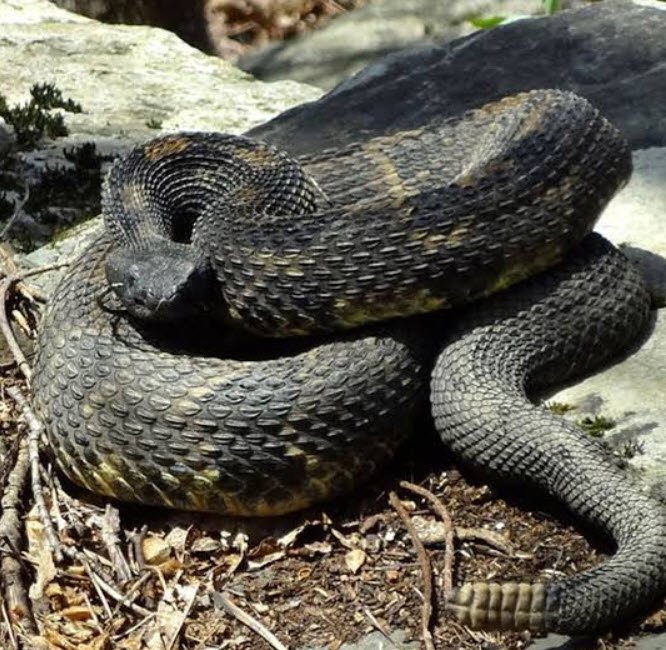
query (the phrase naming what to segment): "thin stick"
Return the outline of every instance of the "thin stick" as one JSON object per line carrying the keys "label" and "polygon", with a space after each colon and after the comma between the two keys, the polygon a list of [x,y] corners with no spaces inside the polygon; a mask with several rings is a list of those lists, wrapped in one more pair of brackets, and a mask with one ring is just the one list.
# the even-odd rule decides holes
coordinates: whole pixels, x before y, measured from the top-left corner
{"label": "thin stick", "polygon": [[4,599],[0,599],[0,605],[1,607],[3,620],[7,628],[11,643],[14,650],[20,650],[7,612],[6,604]]}
{"label": "thin stick", "polygon": [[[92,568],[86,560],[81,560],[90,578],[97,587],[119,604],[142,616],[147,616],[151,614],[150,611],[132,602],[123,594],[102,579],[98,574],[94,572]],[[109,610],[109,616],[111,616],[110,608]]]}
{"label": "thin stick", "polygon": [[26,183],[23,197],[16,202],[12,214],[8,220],[0,233],[0,241],[4,241],[8,232],[16,221],[21,212],[23,207],[29,199],[30,193],[30,186]]}
{"label": "thin stick", "polygon": [[43,488],[41,482],[39,458],[39,442],[43,429],[42,424],[32,410],[26,398],[17,386],[7,387],[7,392],[17,404],[24,416],[29,428],[28,441],[29,456],[31,475],[31,485],[36,507],[51,551],[54,555],[55,562],[59,564],[63,559],[63,547],[56,532],[44,499]]}
{"label": "thin stick", "polygon": [[388,642],[395,648],[400,648],[393,640],[388,632],[385,628],[377,619],[367,607],[363,607],[363,612],[366,618],[375,629],[377,629]]}
{"label": "thin stick", "polygon": [[139,570],[144,570],[147,566],[145,559],[142,544],[148,529],[148,526],[144,524],[139,531],[132,530],[125,535],[131,543],[134,550],[134,563]]}
{"label": "thin stick", "polygon": [[423,544],[419,538],[407,511],[395,493],[390,491],[389,497],[389,501],[399,516],[406,528],[411,538],[416,552],[424,582],[423,597],[423,603],[421,619],[421,627],[422,637],[426,650],[435,650],[433,639],[430,627],[433,610],[432,602],[433,598],[432,575],[432,569],[428,555]]}
{"label": "thin stick", "polygon": [[461,541],[480,541],[508,556],[514,556],[514,549],[506,538],[502,535],[493,531],[480,528],[473,528],[455,527],[455,537]]}
{"label": "thin stick", "polygon": [[20,444],[15,464],[9,475],[5,491],[0,502],[2,509],[2,517],[0,517],[0,539],[5,543],[0,551],[0,565],[4,590],[4,598],[8,612],[8,621],[20,621],[25,629],[30,633],[36,633],[37,630],[24,581],[23,569],[19,560],[22,543],[21,525],[22,521],[19,511],[22,503],[22,496],[27,484],[29,468],[29,457],[27,440],[23,438]]}
{"label": "thin stick", "polygon": [[8,293],[10,288],[16,280],[14,276],[3,279],[0,283],[0,328],[7,342],[7,344],[19,368],[29,385],[32,375],[32,371],[28,362],[15,337],[8,319],[6,305]]}
{"label": "thin stick", "polygon": [[198,585],[197,585],[189,599],[186,603],[182,612],[180,612],[180,621],[178,627],[174,632],[167,646],[167,650],[172,650],[177,642],[184,624],[190,611],[191,611],[193,605],[197,594],[199,590]]}
{"label": "thin stick", "polygon": [[128,564],[120,548],[120,523],[119,510],[107,503],[104,515],[102,519],[101,534],[102,539],[105,545],[117,579],[121,582],[126,582],[132,579],[132,574]]}
{"label": "thin stick", "polygon": [[445,528],[445,545],[443,575],[443,597],[445,601],[452,592],[453,574],[454,542],[454,529],[452,519],[445,505],[432,492],[425,488],[407,481],[401,481],[400,486],[428,500],[436,514],[441,518]]}
{"label": "thin stick", "polygon": [[87,563],[83,563],[84,568],[94,588],[101,603],[105,613],[108,620],[113,620],[113,614],[110,606],[103,590],[102,590],[94,576],[94,573],[92,569]]}
{"label": "thin stick", "polygon": [[[0,330],[3,334],[19,369],[22,373],[29,385],[32,377],[32,371],[28,362],[15,337],[8,319],[6,305],[9,293],[12,286],[16,283],[22,282],[25,278],[67,266],[72,262],[68,260],[30,269],[20,273],[7,274],[0,284]],[[2,257],[9,268],[15,268],[15,264],[9,255],[4,250]]]}
{"label": "thin stick", "polygon": [[262,623],[243,610],[231,600],[229,596],[224,593],[218,593],[219,596],[226,611],[266,641],[270,646],[276,650],[288,650],[287,646],[283,645],[271,631]]}

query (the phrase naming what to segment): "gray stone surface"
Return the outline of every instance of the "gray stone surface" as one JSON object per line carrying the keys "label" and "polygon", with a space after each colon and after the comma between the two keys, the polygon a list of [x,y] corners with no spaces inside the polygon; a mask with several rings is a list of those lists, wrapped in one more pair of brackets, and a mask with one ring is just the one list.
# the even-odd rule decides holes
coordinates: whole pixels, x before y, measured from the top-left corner
{"label": "gray stone surface", "polygon": [[543,12],[542,3],[530,0],[400,0],[374,0],[365,6],[336,18],[323,28],[294,39],[274,43],[240,58],[238,65],[263,80],[294,79],[328,89],[381,56],[420,43],[428,43],[437,40],[448,41],[477,31],[469,19],[478,16],[504,16],[531,15]]}
{"label": "gray stone surface", "polygon": [[[208,56],[189,46],[169,32],[152,27],[107,25],[59,9],[46,0],[0,0],[0,91],[10,103],[25,101],[31,85],[38,82],[54,82],[63,93],[83,105],[84,113],[67,115],[71,136],[60,141],[65,146],[92,139],[102,148],[116,149],[153,136],[160,132],[178,129],[209,129],[239,132],[264,121],[284,109],[319,96],[319,90],[291,81],[272,84],[262,83],[218,58]],[[152,120],[161,123],[161,129],[150,128],[146,123]]]}
{"label": "gray stone surface", "polygon": [[551,17],[518,21],[443,44],[422,46],[384,57],[337,87],[319,102],[300,107],[253,131],[254,135],[267,139],[295,153],[303,152],[357,139],[361,130],[365,136],[419,126],[439,117],[452,115],[507,94],[534,88],[555,87],[574,90],[592,101],[627,134],[633,149],[666,145],[666,23],[666,3],[639,4],[621,0],[608,0],[587,7]]}
{"label": "gray stone surface", "polygon": [[[106,25],[59,9],[46,0],[0,0],[0,92],[11,105],[26,102],[32,84],[52,82],[67,97],[82,105],[83,113],[64,113],[69,135],[54,141],[45,140],[33,151],[20,154],[24,179],[31,187],[33,197],[40,196],[44,171],[49,168],[73,169],[62,152],[92,141],[98,153],[110,157],[136,143],[166,132],[180,129],[241,132],[289,107],[318,97],[321,91],[295,82],[263,83],[216,57],[208,56],[186,44],[170,32],[151,27]],[[34,246],[49,240],[53,233],[92,215],[79,204],[64,203],[21,213],[10,234],[14,240]],[[74,185],[85,181],[85,177],[69,181]],[[0,152],[3,148],[3,137],[0,129]],[[15,200],[19,197],[14,193],[6,198]]]}
{"label": "gray stone surface", "polygon": [[634,171],[629,184],[611,202],[599,221],[596,230],[623,248],[626,254],[637,262],[649,285],[655,301],[660,306],[666,306],[666,148],[652,148],[633,152]]}
{"label": "gray stone surface", "polygon": [[666,499],[666,388],[666,309],[655,311],[653,329],[646,340],[626,358],[597,373],[553,394],[549,399],[555,401],[576,406],[575,410],[565,416],[576,421],[588,417],[602,416],[611,419],[616,425],[605,434],[604,439],[623,457],[632,454],[628,461],[630,465],[639,470],[641,478],[647,482],[653,492],[660,497]]}
{"label": "gray stone surface", "polygon": [[[584,639],[580,638],[576,639],[559,635],[553,634],[537,640],[529,644],[526,650],[594,650],[600,646],[596,640]],[[666,636],[659,634],[654,634],[635,640],[635,644],[629,646],[635,650],[664,650],[666,647]]]}
{"label": "gray stone surface", "polygon": [[[395,632],[391,633],[389,638],[378,632],[372,632],[358,641],[353,643],[344,643],[338,650],[419,650],[420,646],[417,641],[409,641],[405,632],[400,629]],[[306,646],[299,650],[326,650],[328,649],[320,646]]]}

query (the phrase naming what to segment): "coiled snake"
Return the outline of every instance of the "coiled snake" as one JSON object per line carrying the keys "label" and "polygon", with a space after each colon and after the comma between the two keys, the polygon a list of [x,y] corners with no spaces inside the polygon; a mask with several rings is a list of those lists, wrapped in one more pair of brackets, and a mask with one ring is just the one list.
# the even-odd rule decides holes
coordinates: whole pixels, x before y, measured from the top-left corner
{"label": "coiled snake", "polygon": [[[176,134],[140,146],[114,164],[103,192],[106,233],[83,254],[58,287],[42,322],[34,383],[34,402],[47,423],[48,438],[60,468],[74,481],[94,491],[124,500],[241,515],[279,514],[340,494],[373,473],[400,445],[424,396],[435,349],[441,349],[431,380],[432,411],[440,436],[464,461],[484,468],[492,478],[529,482],[560,498],[575,514],[606,531],[618,544],[617,554],[599,567],[556,582],[530,585],[464,585],[448,604],[464,622],[479,627],[586,633],[603,630],[651,605],[666,589],[666,513],[623,474],[596,441],[527,401],[525,390],[548,381],[562,380],[606,361],[639,335],[648,322],[649,299],[637,272],[611,245],[589,231],[603,208],[631,171],[630,153],[621,135],[583,99],[564,91],[535,91],[504,99],[424,129],[388,135],[295,161],[265,144],[218,134]],[[394,319],[469,303],[504,290],[469,307],[461,317]],[[240,340],[226,335],[242,329],[287,340]]]}

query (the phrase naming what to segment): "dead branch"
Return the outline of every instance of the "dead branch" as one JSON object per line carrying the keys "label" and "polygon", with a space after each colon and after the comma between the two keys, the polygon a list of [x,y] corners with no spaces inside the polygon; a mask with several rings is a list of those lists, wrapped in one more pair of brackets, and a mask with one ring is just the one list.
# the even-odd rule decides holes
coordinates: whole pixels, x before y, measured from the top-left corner
{"label": "dead branch", "polygon": [[3,334],[19,369],[29,384],[32,375],[32,371],[27,361],[25,356],[18,343],[12,329],[8,318],[6,306],[9,292],[13,284],[17,281],[15,276],[11,276],[3,279],[0,283],[0,330]]}
{"label": "dead branch", "polygon": [[395,510],[405,526],[410,536],[415,549],[423,578],[424,585],[423,596],[423,603],[421,619],[422,637],[426,650],[435,650],[432,634],[430,628],[433,610],[433,606],[432,567],[427,553],[423,544],[419,538],[407,511],[395,493],[390,491],[389,498],[389,502]]}
{"label": "dead branch", "polygon": [[365,606],[362,611],[364,615],[369,622],[385,639],[391,646],[395,648],[400,648],[391,637],[387,629],[381,624],[370,610]]}
{"label": "dead branch", "polygon": [[226,611],[266,641],[270,646],[276,650],[288,650],[288,648],[280,642],[270,630],[262,623],[243,610],[231,600],[229,596],[223,593],[219,593],[218,595]]}
{"label": "dead branch", "polygon": [[0,262],[2,260],[4,277],[0,283],[0,328],[19,369],[30,386],[32,375],[32,370],[26,359],[25,355],[17,341],[11,326],[7,313],[7,303],[11,289],[15,284],[20,283],[26,278],[69,265],[71,261],[66,261],[42,266],[27,270],[21,273],[16,272],[16,265],[10,254],[0,247]]}
{"label": "dead branch", "polygon": [[445,544],[443,574],[443,598],[446,600],[452,591],[453,575],[454,541],[454,529],[452,519],[445,505],[429,490],[423,487],[407,481],[401,481],[400,486],[426,499],[431,504],[432,508],[441,519],[445,527]]}
{"label": "dead branch", "polygon": [[40,474],[39,453],[39,442],[43,429],[43,425],[32,410],[26,398],[17,386],[7,387],[7,392],[17,404],[24,416],[29,428],[28,440],[29,458],[31,474],[31,485],[36,507],[51,551],[54,555],[55,563],[61,563],[63,559],[63,547],[54,528],[44,497]]}
{"label": "dead branch", "polygon": [[514,549],[508,541],[505,536],[493,531],[480,528],[469,528],[455,527],[455,534],[456,538],[461,541],[480,541],[508,556],[514,555]]}
{"label": "dead branch", "polygon": [[[151,615],[152,612],[134,603],[127,597],[107,582],[96,572],[92,568],[87,559],[80,555],[78,558],[84,567],[93,585],[100,591],[107,595],[113,600],[124,607],[143,617]],[[109,616],[111,616],[111,612],[109,607]]]}
{"label": "dead branch", "polygon": [[0,233],[0,241],[4,241],[9,231],[16,221],[21,213],[24,206],[28,200],[30,195],[30,187],[26,182],[23,196],[18,200],[15,203],[13,211],[11,215]]}
{"label": "dead branch", "polygon": [[29,466],[28,442],[24,436],[19,446],[16,462],[9,475],[5,491],[0,502],[2,513],[0,520],[0,563],[5,600],[10,623],[20,623],[29,634],[35,634],[37,630],[24,581],[23,569],[19,558],[23,544],[22,521],[20,514],[23,494],[27,485]]}
{"label": "dead branch", "polygon": [[118,509],[107,503],[101,525],[101,534],[102,540],[105,545],[117,579],[124,583],[132,579],[132,574],[129,566],[120,548],[120,519]]}
{"label": "dead branch", "polygon": [[134,563],[139,571],[147,567],[143,551],[143,541],[146,535],[148,528],[148,526],[144,524],[139,531],[134,530],[127,532],[127,539],[131,542],[134,552]]}

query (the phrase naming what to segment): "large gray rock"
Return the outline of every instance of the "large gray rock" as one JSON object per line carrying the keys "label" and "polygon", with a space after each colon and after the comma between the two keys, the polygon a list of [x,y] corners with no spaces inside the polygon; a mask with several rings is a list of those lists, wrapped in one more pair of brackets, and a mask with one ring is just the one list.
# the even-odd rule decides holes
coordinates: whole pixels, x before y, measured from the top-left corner
{"label": "large gray rock", "polygon": [[[239,66],[264,80],[293,79],[309,83],[327,89],[381,56],[416,44],[451,40],[471,33],[476,30],[470,19],[474,17],[530,15],[544,12],[542,3],[530,0],[399,0],[376,0],[361,8],[345,14],[332,21],[324,28],[287,41],[273,43],[256,52],[252,52],[240,58]],[[573,3],[565,0],[565,7]]]}
{"label": "large gray rock", "polygon": [[[0,91],[10,103],[25,101],[31,84],[46,81],[53,82],[63,93],[83,105],[84,113],[68,115],[67,122],[72,136],[62,144],[89,140],[118,147],[154,136],[156,132],[179,129],[210,129],[239,132],[264,121],[286,108],[319,97],[320,91],[295,82],[268,84],[260,82],[220,59],[202,54],[171,33],[157,28],[138,26],[113,26],[97,22],[60,9],[45,0],[0,0]],[[149,127],[149,123],[161,126],[157,129]]]}
{"label": "large gray rock", "polygon": [[634,171],[629,184],[610,203],[597,225],[596,230],[623,248],[625,254],[637,263],[650,288],[655,304],[660,307],[666,307],[666,147],[642,150],[633,152]]}
{"label": "large gray rock", "polygon": [[625,131],[634,148],[666,145],[666,2],[639,3],[608,0],[602,3],[545,18],[523,20],[476,33],[449,43],[419,47],[384,57],[340,85],[318,102],[298,108],[253,131],[254,135],[267,139],[295,153],[301,153],[381,133],[420,126],[434,119],[452,115],[491,100],[523,90],[548,87],[571,89],[588,98]]}
{"label": "large gray rock", "polygon": [[205,0],[171,0],[167,2],[160,0],[52,0],[53,3],[62,8],[104,22],[115,24],[148,25],[168,29],[193,46],[208,53],[212,53],[213,49],[210,41],[204,16],[204,8]]}
{"label": "large gray rock", "polygon": [[[181,129],[241,132],[287,108],[319,96],[319,90],[291,81],[268,84],[258,81],[219,58],[206,55],[186,44],[170,32],[150,27],[106,25],[65,11],[44,0],[0,0],[0,92],[10,105],[26,102],[32,84],[49,82],[82,106],[84,112],[64,114],[69,135],[54,141],[42,141],[35,151],[20,153],[24,179],[31,187],[31,199],[10,234],[27,247],[48,241],[54,233],[93,214],[95,209],[75,203],[52,204],[47,207],[35,207],[39,196],[50,193],[40,188],[53,182],[52,176],[44,173],[46,169],[73,168],[62,152],[92,141],[99,154],[110,156],[162,132]],[[88,177],[69,179],[73,199],[77,197]],[[99,187],[93,187],[91,193],[99,194]]]}

